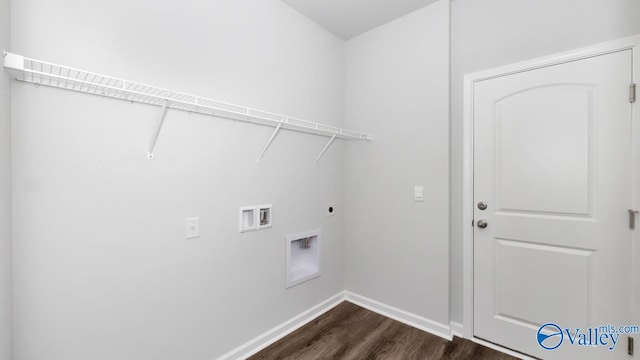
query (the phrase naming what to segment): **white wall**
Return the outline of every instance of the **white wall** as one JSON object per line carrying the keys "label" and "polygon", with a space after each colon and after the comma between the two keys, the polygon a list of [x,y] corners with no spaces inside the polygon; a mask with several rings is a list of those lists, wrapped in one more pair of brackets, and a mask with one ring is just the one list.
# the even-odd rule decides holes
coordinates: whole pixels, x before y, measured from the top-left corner
{"label": "white wall", "polygon": [[[12,82],[14,235],[15,360],[213,359],[344,289],[343,180],[342,144],[337,140],[315,168],[312,164],[328,138],[282,131],[260,165],[255,160],[274,129],[169,110],[153,159],[147,159],[147,148],[161,109],[138,104]],[[22,0],[12,2],[12,51],[24,55],[329,124],[343,125],[344,43],[277,0],[166,1],[144,0],[114,0],[109,2]],[[322,276],[286,291],[284,274],[286,234],[322,228]],[[254,233],[238,234],[238,206],[273,203],[274,228]],[[185,240],[185,217],[201,217],[201,238]],[[325,218],[325,203],[335,201],[339,215]]]}
{"label": "white wall", "polygon": [[[10,108],[10,96],[9,75],[4,71],[0,71],[0,360],[11,360],[12,356],[11,288],[11,131]],[[10,50],[10,0],[0,0],[0,50]]]}
{"label": "white wall", "polygon": [[[355,38],[347,42],[346,67],[346,119],[348,127],[365,129],[376,138],[366,146],[347,144],[345,179],[347,257],[347,288],[356,293],[448,326],[449,320],[449,241],[448,236],[449,194],[448,52],[449,2],[442,0]],[[413,202],[414,185],[424,185],[425,202]]]}
{"label": "white wall", "polygon": [[570,0],[515,1],[511,0],[456,0],[451,2],[451,277],[452,321],[462,322],[462,197],[462,127],[463,105],[463,78],[465,74],[568,50],[640,33],[640,2],[631,0],[590,0],[577,2]]}
{"label": "white wall", "polygon": [[[456,0],[451,2],[451,120],[448,124],[448,2],[443,0],[349,41],[345,45],[277,0],[161,3],[149,0],[107,2],[24,0],[12,2],[12,52],[340,126],[346,113],[346,127],[374,133],[376,140],[368,144],[336,142],[316,168],[311,163],[327,139],[282,132],[260,165],[254,162],[272,129],[170,111],[153,160],[146,159],[146,150],[159,109],[16,83],[12,85],[13,146],[15,359],[60,359],[93,358],[211,359],[343,289],[345,250],[347,289],[447,325],[450,300],[451,320],[462,321],[462,76],[471,72],[639,33],[640,2],[630,0],[582,1],[579,10],[573,1]],[[284,287],[284,235],[318,227],[323,229],[323,277],[286,291]],[[275,225],[272,230],[242,235],[236,233],[237,206],[273,202]],[[9,205],[8,93],[5,71],[1,80],[0,149],[0,204]],[[0,209],[0,264],[9,264],[10,216],[6,205]],[[184,217],[201,216],[202,238],[189,241],[183,240]],[[0,41],[8,49],[9,0],[2,0]],[[3,267],[0,274],[0,294],[10,294],[9,267]],[[425,185],[425,203],[412,201],[413,185]],[[336,201],[339,216],[324,219],[324,203]],[[0,299],[0,316],[9,316],[9,301]],[[10,328],[0,329],[0,339],[9,339]],[[11,347],[0,341],[0,357]]]}

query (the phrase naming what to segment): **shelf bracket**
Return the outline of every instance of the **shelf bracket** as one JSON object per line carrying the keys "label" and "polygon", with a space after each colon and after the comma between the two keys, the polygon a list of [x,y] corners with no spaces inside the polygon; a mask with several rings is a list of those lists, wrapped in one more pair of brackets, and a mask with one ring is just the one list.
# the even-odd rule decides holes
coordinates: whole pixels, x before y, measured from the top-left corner
{"label": "shelf bracket", "polygon": [[157,140],[164,122],[168,108],[168,101],[165,101],[162,107],[161,116],[157,124],[157,125],[150,147],[148,154],[148,159],[153,159],[154,156],[153,152],[156,145]]}
{"label": "shelf bracket", "polygon": [[315,160],[314,163],[315,166],[322,157],[335,139],[337,135],[337,133],[335,133],[330,139],[329,141],[318,156]]}
{"label": "shelf bracket", "polygon": [[271,136],[265,146],[263,150],[257,160],[258,164],[262,159],[273,141],[280,129],[281,129],[282,123],[279,123],[273,132]]}

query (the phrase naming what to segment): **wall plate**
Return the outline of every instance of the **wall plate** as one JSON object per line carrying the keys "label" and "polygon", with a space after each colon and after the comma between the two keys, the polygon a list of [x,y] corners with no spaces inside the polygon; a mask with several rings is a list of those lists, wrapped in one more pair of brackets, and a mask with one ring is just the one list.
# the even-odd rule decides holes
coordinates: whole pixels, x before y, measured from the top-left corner
{"label": "wall plate", "polygon": [[200,237],[199,217],[190,217],[192,218],[187,218],[185,219],[186,231],[186,238],[189,239],[196,238]]}
{"label": "wall plate", "polygon": [[317,277],[321,275],[321,270],[320,265],[321,261],[320,257],[321,253],[321,234],[320,229],[287,236],[286,243],[286,278],[285,287],[288,288]]}
{"label": "wall plate", "polygon": [[261,205],[256,207],[257,223],[257,229],[261,229],[270,228],[272,225],[272,205]]}
{"label": "wall plate", "polygon": [[239,208],[239,229],[240,233],[264,229],[272,227],[273,220],[272,213],[272,204],[267,205],[247,206]]}
{"label": "wall plate", "polygon": [[251,206],[249,207],[240,207],[239,212],[239,231],[242,232],[252,231],[257,229],[257,222],[256,207]]}

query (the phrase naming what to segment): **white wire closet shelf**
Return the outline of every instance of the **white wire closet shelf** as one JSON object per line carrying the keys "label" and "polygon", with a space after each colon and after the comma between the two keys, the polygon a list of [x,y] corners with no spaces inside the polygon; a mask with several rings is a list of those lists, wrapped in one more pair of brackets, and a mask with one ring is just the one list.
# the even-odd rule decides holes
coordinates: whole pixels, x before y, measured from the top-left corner
{"label": "white wire closet shelf", "polygon": [[162,107],[162,114],[149,150],[149,157],[153,158],[153,151],[168,108],[276,127],[272,135],[258,159],[260,161],[273,140],[280,129],[284,129],[330,137],[329,141],[316,160],[316,163],[336,138],[351,140],[373,140],[370,135],[363,133],[265,111],[205,98],[197,96],[87,71],[34,59],[4,51],[4,67],[13,71],[16,80],[41,85],[141,103]]}

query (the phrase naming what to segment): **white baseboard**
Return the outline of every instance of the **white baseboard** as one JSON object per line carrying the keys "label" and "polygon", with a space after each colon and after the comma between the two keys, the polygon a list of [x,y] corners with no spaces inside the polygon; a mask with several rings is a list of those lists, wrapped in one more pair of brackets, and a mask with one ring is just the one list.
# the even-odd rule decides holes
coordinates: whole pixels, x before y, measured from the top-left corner
{"label": "white baseboard", "polygon": [[348,291],[345,292],[347,301],[377,313],[418,329],[428,332],[432,334],[448,340],[452,340],[452,336],[450,327],[423,317],[382,303],[365,297]]}
{"label": "white baseboard", "polygon": [[245,359],[255,354],[318,317],[336,306],[345,300],[345,293],[341,292],[309,309],[287,321],[281,324],[221,356],[216,360],[236,360]]}
{"label": "white baseboard", "polygon": [[[304,312],[243,344],[216,359],[217,360],[238,360],[245,359],[255,354],[318,317],[336,306],[345,300],[379,314],[448,340],[452,340],[453,335],[462,337],[462,325],[453,321],[449,326],[445,325],[412,313],[406,311],[348,291],[344,291],[335,295]],[[504,352],[504,348],[499,350]]]}
{"label": "white baseboard", "polygon": [[505,354],[510,355],[516,358],[524,360],[539,360],[529,356],[500,346],[490,342],[474,337],[470,340],[473,342],[494,350],[501,352]]}
{"label": "white baseboard", "polygon": [[450,324],[451,333],[452,337],[454,336],[462,338],[464,338],[464,328],[462,324],[457,322],[451,321]]}

